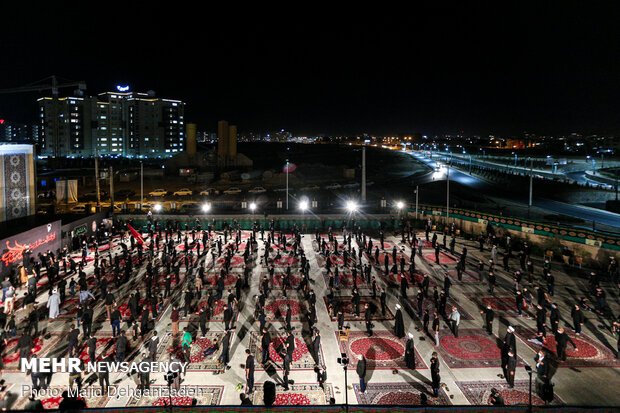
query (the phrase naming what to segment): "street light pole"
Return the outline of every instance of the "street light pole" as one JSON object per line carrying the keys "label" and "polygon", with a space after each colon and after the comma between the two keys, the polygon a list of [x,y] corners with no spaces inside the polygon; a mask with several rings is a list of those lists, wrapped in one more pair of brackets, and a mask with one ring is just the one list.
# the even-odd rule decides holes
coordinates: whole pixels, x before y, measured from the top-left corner
{"label": "street light pole", "polygon": [[97,206],[97,212],[100,212],[100,184],[99,179],[98,158],[98,151],[96,147],[95,150],[95,180],[96,186]]}
{"label": "street light pole", "polygon": [[415,215],[416,221],[418,218],[418,195],[419,197],[418,190],[418,185],[416,185],[416,191],[415,189],[416,199],[416,210]]}
{"label": "street light pole", "polygon": [[286,163],[286,209],[288,212],[289,206],[289,193],[288,195],[289,187],[288,177],[289,169],[289,161],[287,158]]}
{"label": "street light pole", "polygon": [[114,195],[113,168],[111,165],[109,168],[109,173],[110,193],[111,209],[112,215],[114,212]]}
{"label": "street light pole", "polygon": [[450,206],[449,197],[449,190],[450,174],[449,176],[450,170],[450,166],[451,165],[447,164],[447,185],[446,200],[447,204],[446,217],[446,225],[449,225],[449,204]]}
{"label": "street light pole", "polygon": [[144,199],[143,192],[143,163],[144,162],[140,161],[141,177],[141,197],[140,208],[142,211],[143,207],[143,197]]}
{"label": "street light pole", "polygon": [[533,196],[533,160],[534,159],[530,158],[530,165],[529,194],[528,214],[528,218],[529,218],[530,210],[532,206]]}

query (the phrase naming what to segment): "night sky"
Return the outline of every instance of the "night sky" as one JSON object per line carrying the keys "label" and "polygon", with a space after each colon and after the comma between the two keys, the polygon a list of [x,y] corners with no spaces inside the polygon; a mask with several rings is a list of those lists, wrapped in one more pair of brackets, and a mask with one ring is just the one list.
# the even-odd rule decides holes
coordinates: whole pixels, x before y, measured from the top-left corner
{"label": "night sky", "polygon": [[[199,8],[175,9],[172,2],[163,7],[152,1],[136,8],[104,2],[84,2],[77,8],[59,6],[59,1],[47,6],[2,13],[0,88],[20,86],[53,74],[73,80],[86,80],[90,95],[113,89],[118,84],[129,84],[134,91],[156,90],[158,96],[185,100],[187,122],[197,122],[200,130],[216,130],[216,121],[223,118],[237,124],[240,131],[267,131],[283,128],[298,134],[414,133],[519,134],[525,131],[550,134],[573,133],[620,133],[620,22],[618,8],[598,8],[585,1],[585,8],[570,2],[556,2],[557,7],[536,5],[540,3],[518,3],[520,8],[490,7],[491,2],[473,6],[391,9],[352,7],[340,11],[328,3],[295,3],[296,7],[276,9],[248,9],[240,3],[229,9],[216,9],[206,2]],[[16,121],[34,121],[36,114],[35,94],[0,96],[0,118]]]}

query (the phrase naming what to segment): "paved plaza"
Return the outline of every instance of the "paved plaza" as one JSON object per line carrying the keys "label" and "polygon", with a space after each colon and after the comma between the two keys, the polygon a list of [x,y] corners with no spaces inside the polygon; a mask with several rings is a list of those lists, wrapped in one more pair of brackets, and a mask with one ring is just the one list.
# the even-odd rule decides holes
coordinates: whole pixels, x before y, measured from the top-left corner
{"label": "paved plaza", "polygon": [[[275,404],[344,404],[346,395],[349,404],[419,404],[425,396],[431,405],[488,405],[492,387],[500,391],[506,404],[527,404],[529,378],[524,366],[531,365],[536,376],[535,354],[543,347],[537,340],[537,320],[531,306],[518,315],[515,303],[514,271],[519,267],[519,258],[511,258],[508,272],[497,259],[495,292],[489,292],[488,267],[491,252],[488,244],[481,253],[476,242],[457,237],[454,252],[442,248],[438,264],[431,241],[427,243],[424,232],[416,233],[422,248],[414,253],[415,267],[411,267],[411,243],[402,241],[400,234],[386,234],[383,245],[374,233],[372,252],[359,254],[361,245],[353,234],[349,247],[357,252],[352,256],[340,230],[332,233],[340,247],[337,256],[327,233],[302,233],[300,245],[294,250],[294,237],[287,233],[286,246],[272,241],[268,264],[264,258],[268,231],[256,233],[257,251],[247,254],[249,286],[243,288],[231,319],[229,370],[218,363],[219,350],[210,355],[204,352],[226,339],[225,306],[229,289],[233,292],[238,278],[244,279],[244,251],[251,247],[249,231],[243,231],[237,244],[233,235],[226,237],[234,251],[228,272],[223,278],[223,298],[211,304],[208,299],[226,262],[215,246],[207,252],[193,250],[194,270],[204,261],[206,269],[201,297],[194,297],[193,313],[180,312],[179,330],[187,329],[194,334],[189,367],[180,384],[197,390],[196,395],[173,397],[173,404],[240,405],[240,394],[246,390],[246,348],[256,357],[255,386],[249,398],[254,404],[263,405],[263,385],[267,380],[277,384]],[[559,307],[559,326],[564,328],[578,349],[568,344],[566,361],[557,360],[554,335],[548,326],[544,346],[555,392],[551,405],[620,406],[620,360],[616,356],[618,337],[613,335],[611,320],[586,310],[582,333],[577,335],[572,328],[571,309],[583,297],[591,297],[586,271],[566,274],[561,263],[551,262],[551,272],[555,277],[555,292],[549,299]],[[146,296],[145,283],[148,248],[141,264],[127,237],[123,238],[135,262],[130,280],[117,287],[110,268],[98,277],[94,275],[94,250],[90,247],[84,268],[90,293],[95,294],[93,334],[97,339],[96,358],[114,355],[116,339],[99,295],[101,278],[107,276],[123,318],[122,328],[130,338],[126,360],[142,360],[153,332],[135,340],[130,337],[130,292]],[[49,320],[46,307],[49,292],[45,275],[38,282],[37,305],[43,307],[33,350],[38,357],[66,357],[68,332],[76,320],[78,296],[67,293],[57,318]],[[172,353],[183,359],[180,337],[172,337],[172,302],[184,307],[187,286],[196,284],[183,262],[187,245],[173,234],[180,266],[180,283],[171,282],[172,294],[152,316],[159,340],[155,360],[168,361]],[[418,313],[418,291],[428,274],[428,294],[421,307],[429,311],[431,326],[436,305],[432,292],[443,290],[445,274],[452,281],[446,305],[448,317],[454,306],[460,314],[457,338],[445,317],[440,317],[437,347],[432,333],[427,334]],[[18,327],[17,336],[9,339],[3,351],[5,396],[10,408],[23,408],[29,400],[21,394],[22,385],[32,385],[31,378],[19,370],[18,340],[22,329]],[[88,407],[112,407],[166,405],[169,397],[89,397]],[[502,346],[508,327],[514,326],[517,350],[514,386],[510,388],[504,376]],[[313,347],[311,307],[303,286],[301,251],[309,263],[309,285],[316,297],[316,327],[320,334],[320,351],[316,354]],[[271,336],[268,362],[263,366],[257,304],[266,279],[270,293],[265,299],[265,324]],[[288,390],[283,389],[284,365],[281,350],[287,340],[287,312],[290,308],[290,331],[296,346],[291,358]],[[532,256],[535,277],[530,281],[525,275],[518,287],[535,292],[535,287],[548,288],[542,277],[542,257]],[[139,384],[138,374],[111,373],[110,384],[135,389]],[[618,292],[601,273],[608,304],[615,317],[619,312]],[[441,383],[437,398],[432,396],[431,353],[438,353]],[[99,259],[123,252],[118,235],[111,244],[99,245]],[[362,393],[356,369],[359,354],[367,360],[366,389]],[[50,388],[64,389],[69,381],[69,373],[56,373],[51,377]],[[413,334],[415,369],[411,369],[405,354],[407,334]],[[17,288],[17,325],[29,314],[19,303],[28,288]],[[164,292],[166,271],[155,271],[154,296]],[[490,334],[486,329],[482,312],[488,304],[496,313]],[[398,304],[404,320],[404,338],[394,334]],[[166,388],[164,373],[150,374],[151,388]],[[457,267],[464,246],[467,250],[467,268],[459,281]],[[206,333],[201,332],[199,308],[209,308]],[[88,362],[89,352],[80,330],[79,357]],[[61,399],[57,396],[41,397],[45,408],[55,408]],[[337,362],[343,353],[350,358],[346,388],[344,368]],[[337,285],[330,294],[331,277],[325,268],[329,259],[332,276],[338,267]],[[84,388],[98,388],[97,376],[86,376]],[[367,335],[365,311],[371,311],[372,335]],[[339,335],[337,307],[343,310],[343,333]],[[325,368],[325,384],[317,381],[316,367]],[[401,275],[408,279],[407,297],[402,296]],[[353,295],[360,294],[359,315],[352,303]],[[320,250],[324,239],[330,251],[329,257]],[[380,290],[386,291],[385,309],[381,305]],[[486,269],[479,274],[476,266],[481,259]],[[287,284],[282,277],[290,266],[291,274]],[[82,251],[73,252],[76,262],[82,260]],[[223,238],[222,232],[211,232],[212,239]],[[545,403],[534,393],[533,404]],[[371,266],[369,275],[362,270],[365,263]],[[387,256],[390,262],[387,274],[384,265]],[[145,243],[155,242],[144,233]],[[513,254],[518,254],[521,246],[514,246]]]}

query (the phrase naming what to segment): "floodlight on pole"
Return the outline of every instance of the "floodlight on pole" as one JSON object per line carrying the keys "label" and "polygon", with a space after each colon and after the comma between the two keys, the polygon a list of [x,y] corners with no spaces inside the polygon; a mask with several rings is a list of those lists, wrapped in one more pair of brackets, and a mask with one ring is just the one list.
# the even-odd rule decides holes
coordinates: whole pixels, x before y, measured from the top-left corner
{"label": "floodlight on pole", "polygon": [[400,201],[399,200],[396,204],[397,209],[402,210],[404,206],[404,202]]}
{"label": "floodlight on pole", "polygon": [[162,208],[161,204],[156,204],[153,206],[153,210],[156,212],[159,212],[163,209]]}
{"label": "floodlight on pole", "polygon": [[308,202],[304,200],[299,203],[299,209],[303,212],[305,212],[308,208]]}
{"label": "floodlight on pole", "polygon": [[253,212],[254,212],[257,206],[255,206],[257,205],[253,202],[249,204],[249,209]]}
{"label": "floodlight on pole", "polygon": [[202,211],[206,213],[210,211],[211,207],[212,206],[208,203],[206,203],[202,205],[202,208],[201,206]]}
{"label": "floodlight on pole", "polygon": [[355,212],[357,209],[357,203],[353,201],[347,201],[346,204],[346,209],[351,213]]}

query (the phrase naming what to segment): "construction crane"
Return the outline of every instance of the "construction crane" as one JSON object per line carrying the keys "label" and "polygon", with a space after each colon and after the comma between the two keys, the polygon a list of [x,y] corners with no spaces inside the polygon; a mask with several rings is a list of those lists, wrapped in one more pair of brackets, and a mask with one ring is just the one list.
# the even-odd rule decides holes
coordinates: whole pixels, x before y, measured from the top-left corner
{"label": "construction crane", "polygon": [[0,94],[21,93],[51,91],[52,93],[52,128],[51,141],[53,145],[54,155],[54,159],[60,155],[59,150],[59,108],[58,101],[59,89],[64,88],[73,87],[80,91],[81,94],[86,88],[86,83],[83,81],[73,81],[65,79],[59,79],[57,76],[53,75],[21,87],[10,88],[6,89],[0,89]]}

